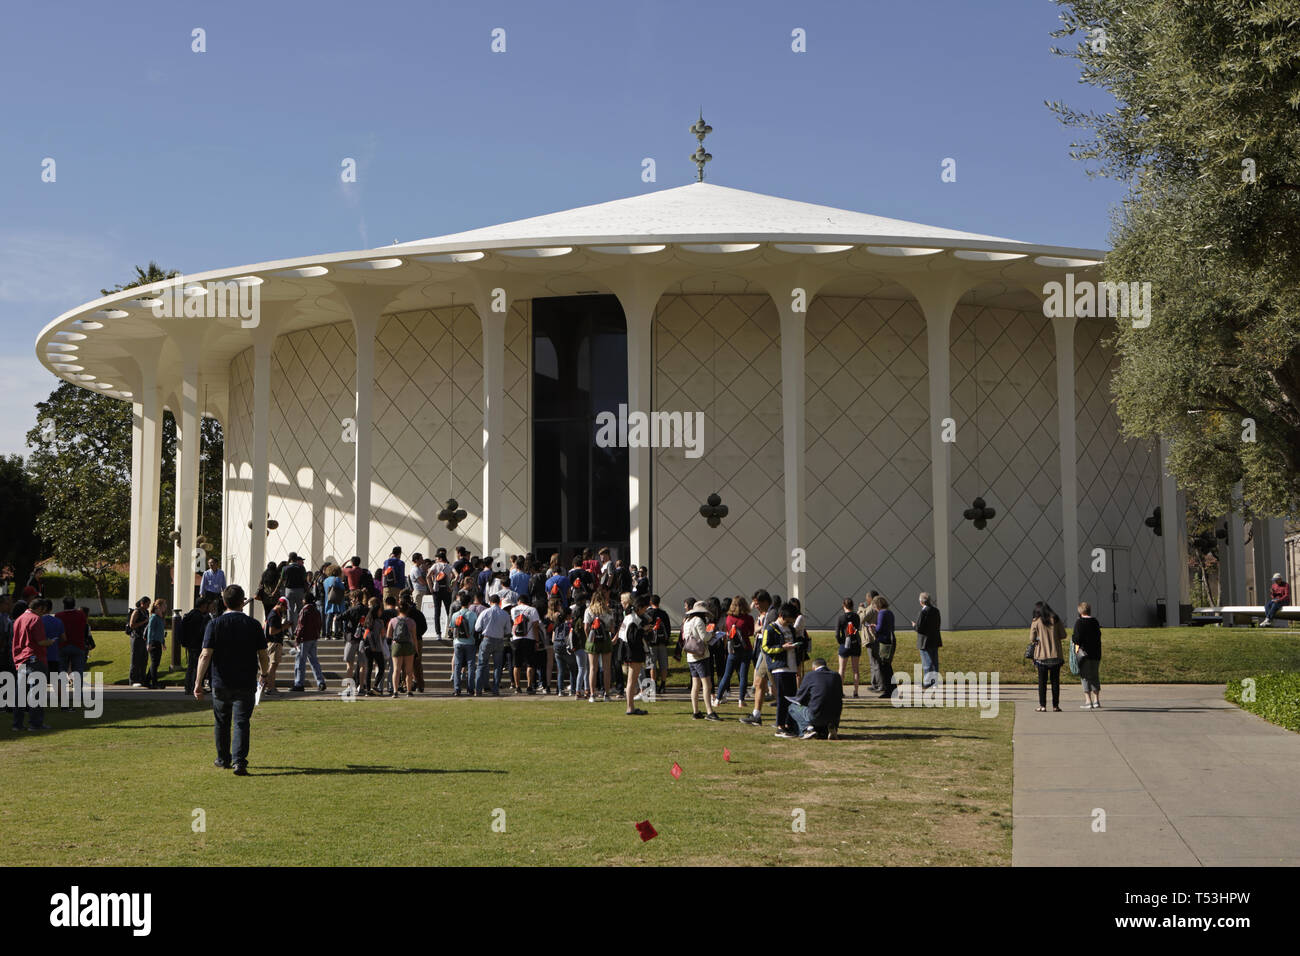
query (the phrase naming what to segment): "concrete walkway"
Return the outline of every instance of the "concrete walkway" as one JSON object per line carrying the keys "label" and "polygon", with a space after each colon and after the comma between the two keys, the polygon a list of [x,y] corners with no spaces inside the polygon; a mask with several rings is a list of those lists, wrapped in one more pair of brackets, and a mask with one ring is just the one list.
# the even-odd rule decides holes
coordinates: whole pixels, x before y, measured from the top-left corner
{"label": "concrete walkway", "polygon": [[[1078,682],[1067,682],[1062,674],[1062,714],[1049,711],[1037,714],[1037,689],[1002,685],[1003,698],[1015,701],[1013,824],[1013,865],[1195,866],[1236,865],[1300,865],[1300,735],[1272,725],[1223,700],[1223,685],[1103,685],[1102,710],[1082,711]],[[1104,811],[1105,832],[1094,832],[1094,810]]]}

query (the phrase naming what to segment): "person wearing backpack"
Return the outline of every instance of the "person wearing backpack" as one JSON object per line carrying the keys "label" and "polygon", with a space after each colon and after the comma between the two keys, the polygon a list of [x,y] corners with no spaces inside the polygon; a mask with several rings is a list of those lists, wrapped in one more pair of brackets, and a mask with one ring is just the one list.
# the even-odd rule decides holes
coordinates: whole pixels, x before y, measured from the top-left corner
{"label": "person wearing backpack", "polygon": [[434,561],[427,567],[426,584],[434,604],[434,624],[435,634],[442,634],[442,622],[444,613],[450,615],[450,606],[452,598],[452,588],[455,570],[447,561],[447,551],[441,548],[436,552]]}
{"label": "person wearing backpack", "polygon": [[355,694],[360,692],[359,674],[364,664],[363,634],[363,623],[367,614],[367,609],[364,598],[364,592],[358,589],[349,591],[349,608],[338,618],[345,641],[343,655],[345,664],[344,687],[341,693],[346,695],[350,686]]}
{"label": "person wearing backpack", "polygon": [[295,552],[290,552],[288,561],[280,572],[280,585],[283,590],[283,596],[288,600],[290,621],[297,621],[302,609],[309,582],[303,558]]}
{"label": "person wearing backpack", "polygon": [[317,656],[317,641],[321,635],[322,620],[320,612],[316,606],[314,594],[307,594],[304,598],[304,606],[298,617],[294,635],[297,652],[294,671],[295,679],[290,691],[303,692],[307,666],[309,663],[317,683],[317,689],[322,692],[326,690],[324,675]]}
{"label": "person wearing backpack", "polygon": [[587,650],[587,629],[585,623],[585,616],[588,605],[586,597],[581,586],[575,586],[569,591],[574,603],[569,605],[569,621],[570,625],[569,640],[576,667],[576,675],[574,687],[574,699],[587,699],[590,694],[589,669],[589,658]]}
{"label": "person wearing backpack", "polygon": [[325,604],[325,616],[324,635],[327,639],[344,637],[342,624],[343,616],[348,609],[346,585],[340,568],[335,564],[327,567],[323,585]]}
{"label": "person wearing backpack", "polygon": [[733,673],[737,675],[740,704],[744,707],[749,663],[752,652],[753,618],[749,612],[748,605],[743,596],[737,595],[731,601],[723,627],[723,636],[726,658],[713,706],[717,707],[725,703]]}
{"label": "person wearing backpack", "polygon": [[[694,604],[686,614],[681,632],[680,650],[685,650],[689,673],[691,677],[690,698],[693,719],[721,720],[712,705],[711,681],[711,651],[709,645],[710,633],[707,629],[711,612],[708,603],[701,601]],[[706,710],[705,714],[700,714],[699,705],[701,697]]]}
{"label": "person wearing backpack", "polygon": [[570,696],[570,683],[574,681],[575,661],[571,643],[572,620],[567,607],[562,599],[557,596],[549,598],[545,623],[553,653],[557,672],[557,690],[560,696]]}
{"label": "person wearing backpack", "polygon": [[655,682],[657,694],[661,695],[665,692],[669,666],[668,661],[670,638],[672,627],[668,614],[660,608],[661,598],[657,593],[649,595],[653,622],[653,638],[648,649],[648,657],[652,656],[650,663],[651,678]]}
{"label": "person wearing backpack", "polygon": [[617,628],[618,614],[609,608],[610,597],[609,592],[603,588],[598,588],[592,597],[584,614],[584,623],[587,633],[588,679],[590,687],[589,702],[596,702],[597,673],[602,676],[603,700],[609,701],[612,683],[611,656],[613,635]]}
{"label": "person wearing backpack", "polygon": [[799,614],[797,606],[790,601],[781,605],[777,622],[767,626],[762,634],[761,645],[773,686],[773,695],[776,699],[777,711],[776,720],[778,737],[797,737],[797,728],[789,713],[789,700],[796,692],[797,656],[798,638],[795,632],[795,622]]}
{"label": "person wearing backpack", "polygon": [[843,601],[841,611],[836,620],[836,628],[837,654],[839,658],[839,673],[842,683],[845,676],[846,665],[851,662],[854,684],[853,698],[859,697],[859,665],[862,647],[862,624],[860,615],[853,608],[852,598],[845,597]]}
{"label": "person wearing backpack", "polygon": [[650,613],[650,603],[648,597],[639,597],[629,608],[620,627],[618,641],[625,646],[625,695],[627,715],[646,715],[647,711],[635,707],[635,700],[639,694],[641,672],[646,661],[646,640],[653,632],[653,619]]}
{"label": "person wearing backpack", "polygon": [[402,552],[401,546],[393,547],[391,554],[384,562],[381,573],[383,596],[386,601],[390,596],[396,601],[400,592],[406,585],[406,565],[401,556]]}
{"label": "person wearing backpack", "polygon": [[413,605],[408,601],[402,601],[397,608],[397,616],[390,620],[387,627],[386,636],[389,642],[393,668],[391,697],[395,699],[399,697],[404,686],[406,698],[414,698],[416,675],[414,665],[417,641],[415,623],[411,616]]}
{"label": "person wearing backpack", "polygon": [[368,696],[382,692],[385,665],[384,648],[384,637],[386,625],[382,613],[383,606],[379,598],[372,593],[365,601],[366,612],[357,630],[358,648],[362,655],[363,672],[358,690],[358,696]]}
{"label": "person wearing backpack", "polygon": [[[475,696],[477,671],[475,659],[475,625],[479,615],[484,609],[476,598],[472,601],[469,593],[461,592],[457,602],[463,606],[452,612],[449,618],[449,624],[453,649],[453,669],[452,682],[454,696],[461,696],[463,687],[471,698]],[[465,674],[464,684],[461,678],[462,668]]]}
{"label": "person wearing backpack", "polygon": [[753,593],[751,606],[754,616],[754,632],[757,638],[754,642],[754,660],[753,697],[754,705],[752,713],[741,718],[741,722],[755,726],[761,725],[761,710],[770,677],[767,657],[762,651],[762,636],[777,619],[777,611],[771,595],[764,588]]}
{"label": "person wearing backpack", "polygon": [[[541,624],[535,608],[525,600],[521,599],[510,609],[512,654],[513,658],[512,677],[512,688],[515,694],[523,693],[534,694],[535,660],[541,655],[543,641]],[[527,682],[521,685],[521,676]],[[544,686],[541,693],[547,693]]]}
{"label": "person wearing backpack", "polygon": [[262,604],[264,620],[271,613],[280,595],[280,567],[276,562],[270,561],[260,577],[259,584],[255,596]]}
{"label": "person wearing backpack", "polygon": [[874,627],[878,611],[875,605],[875,599],[878,595],[878,591],[870,590],[864,600],[857,608],[860,622],[860,633],[865,644],[869,659],[871,680],[869,691],[873,694],[879,694],[886,689],[881,677],[880,649],[874,638]]}

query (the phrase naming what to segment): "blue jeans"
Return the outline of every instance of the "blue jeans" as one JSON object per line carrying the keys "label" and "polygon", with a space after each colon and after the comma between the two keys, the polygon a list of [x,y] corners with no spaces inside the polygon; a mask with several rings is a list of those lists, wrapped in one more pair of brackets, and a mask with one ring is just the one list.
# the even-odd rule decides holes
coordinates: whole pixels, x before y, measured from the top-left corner
{"label": "blue jeans", "polygon": [[63,653],[63,668],[66,673],[75,673],[84,676],[86,664],[86,650],[70,646],[62,649]]}
{"label": "blue jeans", "polygon": [[453,648],[453,668],[452,683],[454,693],[462,692],[461,668],[465,668],[466,676],[464,688],[474,694],[476,673],[475,648],[474,643],[454,643]]}
{"label": "blue jeans", "polygon": [[789,705],[789,718],[794,722],[797,734],[801,735],[806,731],[808,727],[813,726],[812,719],[812,711],[806,706],[801,704],[793,703]]}
{"label": "blue jeans", "polygon": [[566,682],[575,669],[575,660],[573,654],[556,647],[554,655],[557,677],[557,691],[564,691]]}
{"label": "blue jeans", "polygon": [[589,680],[589,658],[586,649],[574,649],[574,655],[577,671],[575,682],[575,693],[586,693],[590,691]]}
{"label": "blue jeans", "polygon": [[937,648],[931,650],[920,649],[923,675],[923,687],[929,687],[938,680],[939,658],[939,652]]}
{"label": "blue jeans", "polygon": [[317,642],[313,640],[301,642],[298,646],[298,653],[295,660],[294,673],[294,686],[304,686],[306,666],[309,661],[318,685],[325,684],[323,672],[318,660],[317,649]]}
{"label": "blue jeans", "polygon": [[478,669],[477,682],[477,690],[480,694],[484,692],[488,677],[490,665],[494,673],[492,693],[499,694],[503,655],[504,643],[503,639],[485,638],[480,642],[477,658]]}
{"label": "blue jeans", "polygon": [[17,667],[17,681],[25,690],[28,703],[23,707],[14,706],[13,726],[18,731],[24,727],[24,713],[30,716],[30,726],[34,728],[44,727],[44,708],[37,702],[34,706],[32,701],[41,701],[47,698],[46,674],[40,664],[33,659],[28,659]]}
{"label": "blue jeans", "polygon": [[746,682],[750,655],[743,652],[728,654],[725,665],[716,694],[720,698],[729,690],[731,678],[734,672],[738,678],[739,703],[744,704],[747,687]]}
{"label": "blue jeans", "polygon": [[1267,621],[1271,622],[1276,612],[1284,606],[1284,602],[1280,600],[1271,600],[1266,603],[1264,616]]}
{"label": "blue jeans", "polygon": [[[249,736],[250,718],[254,708],[255,688],[236,690],[224,687],[213,688],[214,734],[218,760],[225,764],[240,767],[246,765],[249,748]],[[232,723],[233,727],[233,754],[232,749]]]}
{"label": "blue jeans", "polygon": [[284,595],[287,600],[289,607],[289,622],[297,622],[303,605],[306,592],[306,588],[285,588]]}

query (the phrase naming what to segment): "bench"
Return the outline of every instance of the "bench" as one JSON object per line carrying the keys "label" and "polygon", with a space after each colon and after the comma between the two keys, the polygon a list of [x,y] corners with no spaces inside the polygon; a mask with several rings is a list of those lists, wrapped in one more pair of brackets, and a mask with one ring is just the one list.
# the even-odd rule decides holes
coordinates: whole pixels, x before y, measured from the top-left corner
{"label": "bench", "polygon": [[[1213,623],[1231,626],[1251,626],[1256,618],[1262,619],[1264,615],[1264,606],[1231,606],[1195,608],[1192,612],[1191,625],[1200,625]],[[1300,621],[1300,606],[1289,605],[1279,608],[1274,617],[1274,621],[1283,620]]]}

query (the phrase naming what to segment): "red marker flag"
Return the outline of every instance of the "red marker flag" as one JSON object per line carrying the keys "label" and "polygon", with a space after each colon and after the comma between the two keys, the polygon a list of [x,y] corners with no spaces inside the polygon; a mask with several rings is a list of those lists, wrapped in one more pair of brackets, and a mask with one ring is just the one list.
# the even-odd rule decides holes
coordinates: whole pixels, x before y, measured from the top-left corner
{"label": "red marker flag", "polygon": [[635,824],[636,828],[643,842],[647,841],[657,836],[657,832],[648,820]]}
{"label": "red marker flag", "polygon": [[670,773],[675,779],[679,779],[683,772],[681,767],[675,761],[671,769]]}
{"label": "red marker flag", "polygon": [[724,761],[730,762],[731,757],[731,753],[729,749],[724,747],[723,756]]}

